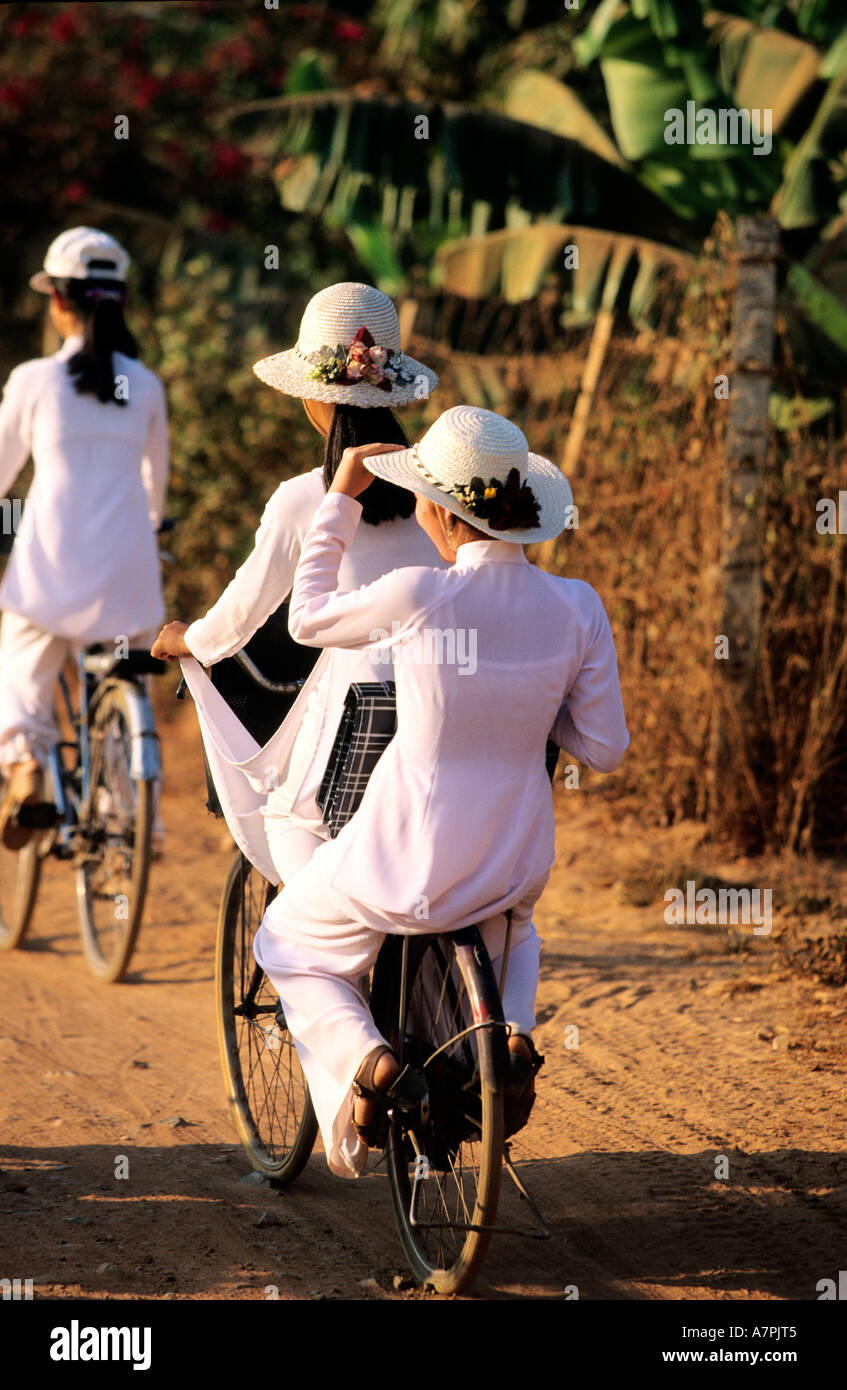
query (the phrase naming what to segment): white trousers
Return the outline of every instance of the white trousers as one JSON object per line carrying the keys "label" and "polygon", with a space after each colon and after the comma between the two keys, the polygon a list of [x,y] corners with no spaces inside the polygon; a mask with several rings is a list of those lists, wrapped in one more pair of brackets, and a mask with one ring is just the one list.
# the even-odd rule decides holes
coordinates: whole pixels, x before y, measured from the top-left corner
{"label": "white trousers", "polygon": [[[342,1177],[357,1177],[364,1171],[368,1152],[352,1128],[352,1082],[363,1061],[376,1046],[387,1042],[376,1026],[360,986],[375,962],[385,935],[351,919],[338,894],[324,881],[320,861],[309,858],[270,905],[254,941],[254,956],[277,990],[309,1087],[331,1171]],[[532,1033],[539,968],[540,942],[530,916],[537,895],[533,894],[513,908],[511,941],[503,996],[504,1017],[516,1030]],[[298,855],[309,852],[302,831],[286,829],[281,817],[269,831],[269,845],[281,877],[286,859],[290,871]],[[481,924],[481,931],[499,981],[506,934],[506,918],[503,912]]]}
{"label": "white trousers", "polygon": [[[66,638],[58,637],[33,624],[30,620],[10,612],[4,612],[0,621],[0,766],[6,766],[33,756],[43,767],[47,762],[49,751],[59,733],[54,714],[54,704],[57,680],[65,662],[79,646]],[[130,646],[149,649],[157,634],[150,632],[130,638]]]}

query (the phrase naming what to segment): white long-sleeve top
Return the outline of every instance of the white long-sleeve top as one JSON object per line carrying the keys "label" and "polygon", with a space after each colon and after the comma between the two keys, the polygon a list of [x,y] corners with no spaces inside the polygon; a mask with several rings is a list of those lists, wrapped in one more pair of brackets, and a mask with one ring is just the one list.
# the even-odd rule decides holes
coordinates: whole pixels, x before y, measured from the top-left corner
{"label": "white long-sleeve top", "polygon": [[340,588],[342,559],[356,536],[362,507],[353,499],[331,492],[321,503],[302,548],[290,604],[290,632],[300,643],[366,650],[383,640],[378,633],[393,633],[398,722],[396,735],[376,767],[358,812],[337,837],[317,850],[327,880],[346,900],[353,917],[384,931],[408,933],[460,927],[502,911],[544,884],[555,856],[555,813],[543,755],[550,730],[566,751],[600,771],[614,770],[628,745],[612,632],[599,595],[583,581],[552,576],[529,564],[521,546],[494,540],[465,543],[451,569],[404,567],[352,592]]}
{"label": "white long-sleeve top", "polygon": [[168,476],[167,412],[163,387],[157,376],[137,360],[113,353],[114,373],[126,377],[126,403],[122,406],[77,393],[67,369],[67,360],[84,345],[82,336],[71,336],[55,355],[26,362],[11,372],[0,405],[0,497],[6,495],[31,454],[35,464],[34,476],[0,592],[0,606],[59,636],[83,643],[114,640],[118,635],[135,636],[157,627],[164,617],[156,530],[162,516]]}
{"label": "white long-sleeve top", "polygon": [[[203,738],[222,808],[235,841],[272,882],[277,879],[268,854],[262,816],[281,816],[317,834],[327,834],[315,799],[329,757],[350,683],[391,678],[391,667],[377,652],[333,649],[323,653],[279,731],[262,750],[252,741],[204,675],[191,661],[183,665],[196,705]],[[290,593],[301,548],[325,493],[322,469],[318,468],[281,483],[267,504],[257,531],[254,547],[217,602],[185,631],[185,641],[196,660],[207,667],[239,650]],[[357,589],[404,565],[444,567],[434,546],[412,517],[361,526],[341,560],[337,581],[346,589]]]}

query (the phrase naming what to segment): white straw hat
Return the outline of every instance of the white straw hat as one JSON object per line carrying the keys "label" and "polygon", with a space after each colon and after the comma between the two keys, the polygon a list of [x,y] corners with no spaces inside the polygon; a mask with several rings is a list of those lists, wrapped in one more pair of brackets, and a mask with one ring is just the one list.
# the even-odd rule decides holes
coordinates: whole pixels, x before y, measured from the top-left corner
{"label": "white straw hat", "polygon": [[[391,408],[426,398],[438,384],[438,376],[429,368],[402,352],[399,322],[396,307],[388,296],[372,286],[346,281],[323,289],[310,300],[302,316],[297,346],[255,362],[253,370],[262,381],[287,395],[335,404],[342,403],[368,408],[383,406]],[[358,344],[351,360],[348,350],[358,336]],[[382,385],[373,384],[382,372]],[[308,375],[319,370],[320,377]],[[376,355],[370,356],[372,344]]]}
{"label": "white straw hat", "polygon": [[131,257],[110,234],[84,226],[69,229],[57,236],[47,250],[43,269],[30,278],[29,285],[38,292],[49,294],[52,288],[51,278],[87,279],[92,278],[125,282]]}
{"label": "white straw hat", "polygon": [[[410,448],[368,456],[364,462],[369,472],[430,499],[493,538],[527,545],[553,538],[565,528],[574,502],[570,485],[558,467],[544,457],[529,452],[526,437],[516,425],[504,417],[476,406],[458,405],[440,415],[417,444]],[[500,521],[507,501],[517,521],[533,514],[537,503],[537,526],[520,525],[506,528],[494,526],[483,513],[491,510]]]}

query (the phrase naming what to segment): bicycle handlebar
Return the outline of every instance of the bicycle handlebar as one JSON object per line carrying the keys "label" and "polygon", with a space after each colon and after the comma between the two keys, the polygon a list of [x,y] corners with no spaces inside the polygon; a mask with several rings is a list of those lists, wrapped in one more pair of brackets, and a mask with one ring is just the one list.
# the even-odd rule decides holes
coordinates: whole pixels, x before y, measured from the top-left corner
{"label": "bicycle handlebar", "polygon": [[[274,682],[265,677],[252,660],[243,652],[236,652],[233,658],[259,687],[272,693],[281,694],[298,694],[304,682],[301,678],[290,682]],[[188,689],[185,677],[181,677],[176,693],[176,698],[181,700],[185,698]]]}
{"label": "bicycle handlebar", "polygon": [[265,677],[253,661],[242,651],[234,653],[234,659],[259,687],[273,693],[286,694],[297,694],[304,683],[302,679],[286,682],[274,682]]}

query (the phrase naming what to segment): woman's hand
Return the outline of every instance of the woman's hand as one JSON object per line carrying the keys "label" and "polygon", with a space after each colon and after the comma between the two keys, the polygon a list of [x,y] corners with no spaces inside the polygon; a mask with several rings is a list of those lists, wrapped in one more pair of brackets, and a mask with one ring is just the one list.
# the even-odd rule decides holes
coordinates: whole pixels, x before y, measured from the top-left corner
{"label": "woman's hand", "polygon": [[192,654],[184,639],[184,634],[189,624],[179,621],[173,621],[164,626],[155,641],[151,649],[151,655],[155,658],[167,660],[183,657],[190,657]]}
{"label": "woman's hand", "polygon": [[400,450],[403,445],[374,443],[344,449],[329,491],[343,494],[356,499],[373,481],[373,476],[367,469],[365,462],[368,456]]}

